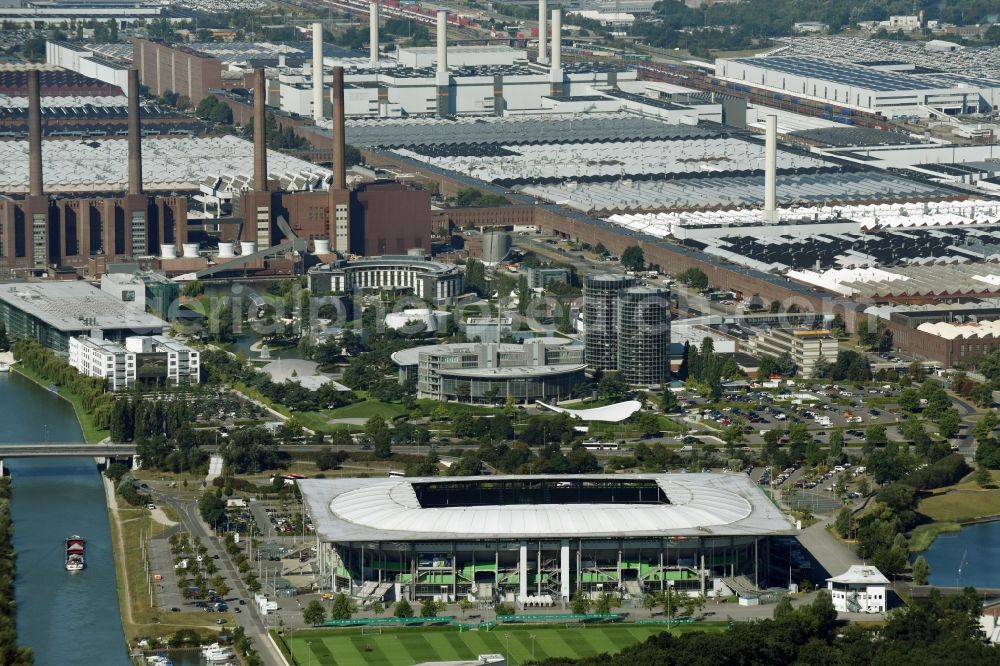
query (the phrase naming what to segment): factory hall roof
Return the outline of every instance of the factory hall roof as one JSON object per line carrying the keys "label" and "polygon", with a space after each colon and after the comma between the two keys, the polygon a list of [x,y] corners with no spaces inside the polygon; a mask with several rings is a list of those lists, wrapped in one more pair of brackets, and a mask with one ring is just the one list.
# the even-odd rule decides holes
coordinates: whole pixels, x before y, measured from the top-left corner
{"label": "factory hall roof", "polygon": [[497,117],[461,118],[455,120],[406,118],[348,121],[346,128],[347,142],[353,145],[389,147],[453,144],[530,144],[657,139],[694,139],[718,136],[721,131],[701,126],[670,125],[656,119],[639,117],[632,113],[592,113],[582,117],[578,114],[557,114],[516,116],[507,118]]}
{"label": "factory hall roof", "polygon": [[[151,191],[195,190],[206,177],[251,172],[253,161],[253,143],[234,136],[144,138],[142,148],[144,188]],[[45,140],[42,145],[45,188],[48,193],[103,192],[124,190],[127,185],[127,139],[123,138],[72,140]],[[0,142],[0,190],[9,193],[26,193],[28,180],[28,142],[23,140]],[[304,174],[329,177],[329,170],[276,151],[268,151],[269,177],[279,179]]]}
{"label": "factory hall roof", "polygon": [[772,70],[808,79],[818,79],[862,89],[880,92],[909,91],[944,87],[911,75],[893,72],[887,72],[845,62],[808,57],[777,56],[766,58],[738,58],[734,61],[748,66]]}
{"label": "factory hall roof", "polygon": [[47,283],[0,283],[0,300],[42,321],[46,324],[62,332],[88,331],[95,329],[125,329],[137,332],[146,331],[160,332],[169,324],[161,319],[139,311],[120,300],[84,282],[51,282]]}
{"label": "factory hall roof", "polygon": [[[588,538],[751,536],[792,533],[792,525],[745,474],[631,474],[627,475],[516,476],[380,478],[310,479],[297,482],[321,540],[329,542],[370,541],[434,541],[463,539]],[[498,496],[492,490],[500,487],[533,503],[487,503]],[[602,494],[600,489],[614,486],[630,489],[629,499],[620,501]],[[531,491],[539,487],[548,487],[552,500],[544,501]],[[578,501],[593,492],[593,496],[606,498],[594,503]]]}

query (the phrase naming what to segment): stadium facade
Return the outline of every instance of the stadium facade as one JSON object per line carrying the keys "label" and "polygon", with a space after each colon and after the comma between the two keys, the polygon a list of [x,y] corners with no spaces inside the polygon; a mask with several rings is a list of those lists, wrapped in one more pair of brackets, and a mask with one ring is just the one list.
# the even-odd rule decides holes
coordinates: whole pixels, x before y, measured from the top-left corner
{"label": "stadium facade", "polygon": [[310,479],[298,483],[316,529],[322,588],[347,593],[363,605],[378,600],[435,598],[442,601],[515,602],[522,607],[560,605],[577,592],[587,595],[610,593],[633,598],[669,587],[686,594],[705,594],[740,575],[757,581],[767,562],[768,537],[793,533],[793,526],[745,474],[662,474]]}

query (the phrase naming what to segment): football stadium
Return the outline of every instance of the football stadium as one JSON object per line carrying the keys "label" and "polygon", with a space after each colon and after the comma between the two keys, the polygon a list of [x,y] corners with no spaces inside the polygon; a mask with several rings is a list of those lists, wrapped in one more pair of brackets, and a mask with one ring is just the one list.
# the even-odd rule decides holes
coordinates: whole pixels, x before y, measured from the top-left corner
{"label": "football stadium", "polygon": [[686,594],[729,593],[757,585],[769,563],[768,537],[794,533],[794,527],[747,475],[738,473],[706,473],[698,474],[650,474],[309,479],[298,484],[316,530],[321,585],[332,592],[345,592],[361,603],[432,598],[441,601],[514,602],[521,608],[561,605],[577,592],[587,595],[613,593],[629,599],[669,587]]}

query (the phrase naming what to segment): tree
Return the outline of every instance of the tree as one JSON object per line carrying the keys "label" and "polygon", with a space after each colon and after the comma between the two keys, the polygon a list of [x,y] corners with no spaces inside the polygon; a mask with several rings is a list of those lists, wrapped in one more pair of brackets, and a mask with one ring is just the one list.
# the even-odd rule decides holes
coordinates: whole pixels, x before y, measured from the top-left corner
{"label": "tree", "polygon": [[571,600],[570,606],[571,610],[574,614],[587,614],[591,607],[591,600],[577,591]]}
{"label": "tree", "polygon": [[633,271],[642,271],[645,267],[645,260],[642,248],[638,246],[629,246],[622,253],[620,261],[624,267]]}
{"label": "tree", "polygon": [[399,599],[394,605],[393,612],[395,617],[400,618],[406,618],[413,617],[414,613],[413,609],[409,602],[405,599]]}
{"label": "tree", "polygon": [[6,326],[4,322],[0,320],[0,352],[4,352],[9,351],[10,347],[10,341],[7,332]]}
{"label": "tree", "polygon": [[847,507],[843,507],[838,513],[834,524],[834,528],[839,535],[844,538],[849,538],[851,530],[853,517],[851,510]]}
{"label": "tree", "polygon": [[513,605],[508,603],[499,603],[494,607],[494,611],[497,616],[507,616],[514,615],[516,611]]}
{"label": "tree", "polygon": [[663,397],[661,402],[664,413],[671,414],[680,412],[682,408],[675,394],[670,389],[666,389],[663,394]]}
{"label": "tree", "polygon": [[703,291],[708,288],[709,282],[707,275],[700,268],[692,268],[683,272],[679,277],[680,281],[687,286],[698,291]]}
{"label": "tree", "polygon": [[898,400],[899,405],[901,409],[907,412],[916,412],[920,407],[920,399],[917,390],[912,388],[905,388],[900,393]]}
{"label": "tree", "polygon": [[323,623],[326,618],[326,612],[321,602],[314,599],[302,611],[304,622],[311,626],[317,626]]}
{"label": "tree", "polygon": [[991,437],[998,424],[998,418],[995,412],[991,410],[985,413],[972,428],[971,433],[976,441],[981,443]]}
{"label": "tree", "polygon": [[988,468],[984,465],[978,465],[975,474],[975,482],[982,488],[986,488],[992,485],[992,476]]}
{"label": "tree", "polygon": [[955,408],[950,407],[937,419],[939,430],[942,436],[949,439],[958,434],[961,426],[961,417]]}
{"label": "tree", "polygon": [[437,602],[431,598],[426,598],[421,601],[420,612],[422,617],[436,617],[439,607]]}
{"label": "tree", "polygon": [[886,427],[880,424],[872,424],[867,427],[865,431],[865,447],[869,448],[884,447],[888,442]]}
{"label": "tree", "polygon": [[930,567],[923,555],[917,557],[912,566],[912,575],[914,584],[919,585],[927,585],[931,571]]}
{"label": "tree", "polygon": [[365,437],[369,442],[373,449],[375,456],[382,459],[391,457],[391,438],[387,422],[381,415],[374,415],[367,420],[365,427]]}
{"label": "tree", "polygon": [[198,506],[201,516],[206,523],[213,526],[218,522],[225,513],[226,504],[220,497],[210,490],[207,490],[198,501]]}
{"label": "tree", "polygon": [[357,610],[356,604],[343,593],[338,593],[333,600],[330,611],[330,619],[335,620],[349,620]]}
{"label": "tree", "polygon": [[467,611],[473,608],[474,604],[466,598],[464,598],[459,601],[459,608],[462,614],[464,620]]}
{"label": "tree", "polygon": [[613,609],[620,607],[621,603],[619,597],[606,593],[599,596],[594,606],[594,613],[605,615],[611,613]]}
{"label": "tree", "polygon": [[831,459],[839,462],[843,455],[844,436],[842,429],[835,429],[830,433],[829,440],[829,455]]}

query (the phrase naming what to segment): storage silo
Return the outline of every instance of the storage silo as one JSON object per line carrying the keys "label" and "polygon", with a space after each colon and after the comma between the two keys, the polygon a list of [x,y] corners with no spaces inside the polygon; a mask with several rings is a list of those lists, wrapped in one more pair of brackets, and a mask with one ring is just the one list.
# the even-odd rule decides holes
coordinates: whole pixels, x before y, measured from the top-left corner
{"label": "storage silo", "polygon": [[506,231],[501,231],[485,230],[482,234],[482,258],[483,262],[490,265],[499,263],[505,259],[512,247],[512,238],[510,233]]}

